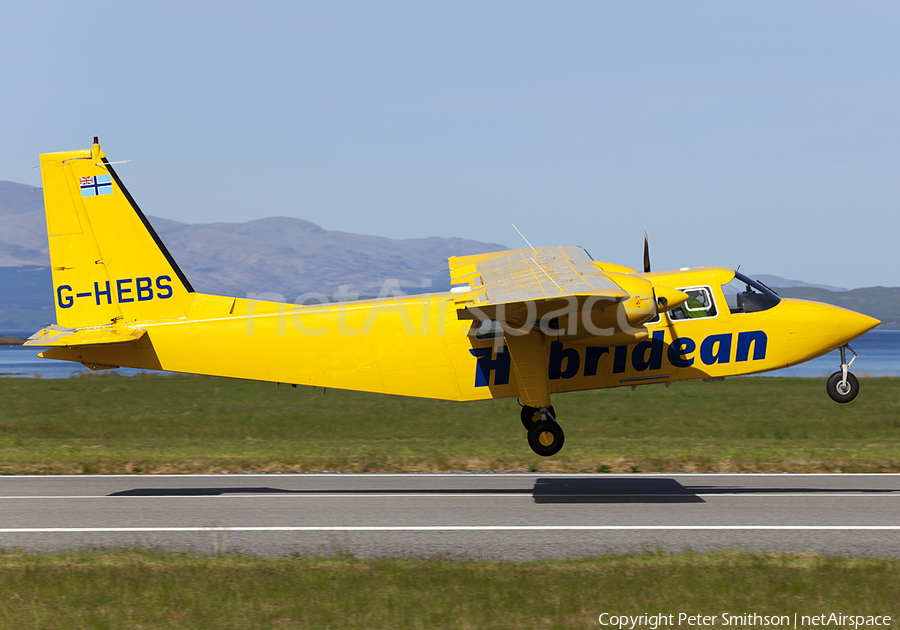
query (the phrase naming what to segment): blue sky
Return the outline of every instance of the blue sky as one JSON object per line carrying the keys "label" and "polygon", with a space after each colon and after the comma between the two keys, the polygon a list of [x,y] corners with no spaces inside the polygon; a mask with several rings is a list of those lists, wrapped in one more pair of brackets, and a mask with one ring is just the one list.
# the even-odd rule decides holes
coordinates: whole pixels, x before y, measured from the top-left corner
{"label": "blue sky", "polygon": [[534,244],[580,244],[597,258],[639,267],[644,229],[649,231],[654,269],[711,264],[847,287],[900,284],[896,252],[900,222],[900,5],[894,2],[544,2],[331,2],[207,2],[18,3],[5,9],[0,41],[0,179],[39,185],[38,153],[88,147],[95,134],[111,160],[133,160],[117,170],[146,213],[192,223],[288,216],[303,218],[329,229],[394,237],[458,236],[520,247],[522,242],[508,223],[514,222]]}

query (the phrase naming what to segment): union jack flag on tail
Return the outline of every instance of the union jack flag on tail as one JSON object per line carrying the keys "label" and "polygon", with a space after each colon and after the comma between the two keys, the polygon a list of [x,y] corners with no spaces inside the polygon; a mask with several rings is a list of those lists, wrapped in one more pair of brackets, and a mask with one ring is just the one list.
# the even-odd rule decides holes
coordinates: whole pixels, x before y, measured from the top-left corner
{"label": "union jack flag on tail", "polygon": [[82,197],[86,197],[111,194],[113,192],[112,188],[111,175],[99,175],[97,176],[87,176],[79,178]]}

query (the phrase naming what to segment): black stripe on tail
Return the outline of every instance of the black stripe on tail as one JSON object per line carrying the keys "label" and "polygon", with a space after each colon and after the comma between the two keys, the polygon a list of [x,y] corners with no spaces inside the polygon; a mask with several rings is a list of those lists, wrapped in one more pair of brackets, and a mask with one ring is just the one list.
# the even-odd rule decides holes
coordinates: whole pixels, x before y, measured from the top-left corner
{"label": "black stripe on tail", "polygon": [[148,220],[122,182],[118,175],[105,157],[103,157],[102,162],[109,172],[119,188],[123,193],[133,209],[136,213],[160,250],[182,283],[188,293],[195,293],[189,281],[172,256]]}

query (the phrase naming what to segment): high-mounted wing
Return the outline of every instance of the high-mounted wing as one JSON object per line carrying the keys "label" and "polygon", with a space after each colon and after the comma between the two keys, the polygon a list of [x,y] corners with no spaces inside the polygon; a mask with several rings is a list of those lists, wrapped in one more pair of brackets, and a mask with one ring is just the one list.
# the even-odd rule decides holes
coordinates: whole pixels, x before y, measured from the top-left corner
{"label": "high-mounted wing", "polygon": [[[583,248],[572,246],[559,246],[515,250],[453,258],[449,260],[451,280],[454,284],[465,283],[472,288],[459,312],[460,319],[495,320],[520,329],[536,325],[547,316],[556,318],[559,330],[571,337],[610,337],[620,332],[633,339],[647,335],[640,325],[654,316],[657,311],[657,303],[652,283],[646,279],[627,273],[605,271],[601,263],[594,262]],[[677,303],[678,296],[672,296]]]}
{"label": "high-mounted wing", "polygon": [[627,297],[628,293],[605,277],[583,248],[572,246],[556,246],[504,251],[494,253],[450,258],[451,282],[483,287],[489,303],[497,304],[565,297],[573,295],[605,295],[614,300]]}

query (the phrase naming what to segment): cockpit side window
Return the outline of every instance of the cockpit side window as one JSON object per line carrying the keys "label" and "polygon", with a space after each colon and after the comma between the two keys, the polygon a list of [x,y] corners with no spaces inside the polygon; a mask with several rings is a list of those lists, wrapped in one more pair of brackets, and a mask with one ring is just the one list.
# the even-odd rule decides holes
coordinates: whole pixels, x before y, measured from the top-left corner
{"label": "cockpit side window", "polygon": [[711,318],[717,315],[716,305],[711,291],[709,287],[691,287],[679,289],[689,295],[688,300],[668,313],[670,319],[675,320]]}
{"label": "cockpit side window", "polygon": [[758,312],[770,309],[780,302],[780,297],[773,291],[761,283],[736,272],[733,280],[722,286],[728,308],[732,314]]}

